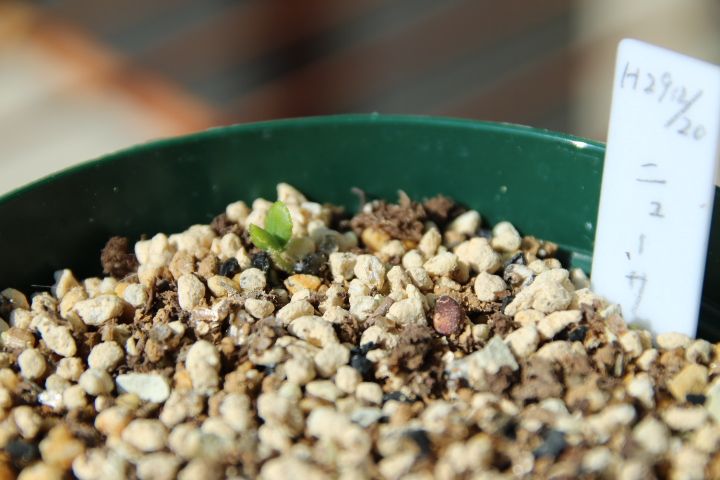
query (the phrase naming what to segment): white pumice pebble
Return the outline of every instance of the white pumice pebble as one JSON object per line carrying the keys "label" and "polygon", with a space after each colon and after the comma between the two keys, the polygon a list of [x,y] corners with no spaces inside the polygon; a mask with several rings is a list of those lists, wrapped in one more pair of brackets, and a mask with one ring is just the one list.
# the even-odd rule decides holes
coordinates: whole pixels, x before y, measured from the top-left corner
{"label": "white pumice pebble", "polygon": [[72,384],[68,380],[54,373],[47,376],[45,380],[45,389],[49,391],[62,392]]}
{"label": "white pumice pebble", "polygon": [[124,359],[124,350],[114,341],[99,343],[93,348],[88,357],[88,363],[89,367],[107,371],[112,370]]}
{"label": "white pumice pebble", "polygon": [[671,332],[669,333],[662,333],[657,336],[657,343],[660,348],[664,350],[672,350],[678,348],[688,348],[691,343],[691,339],[686,335],[679,333]]}
{"label": "white pumice pebble", "polygon": [[59,355],[66,357],[73,357],[77,351],[77,346],[69,328],[63,325],[58,325],[49,319],[45,319],[38,324],[38,332],[48,348]]}
{"label": "white pumice pebble", "polygon": [[339,325],[343,324],[347,322],[351,322],[354,317],[349,311],[340,307],[336,306],[329,306],[325,311],[322,316],[322,318],[330,323]]}
{"label": "white pumice pebble", "polygon": [[24,439],[33,440],[40,430],[42,419],[38,413],[29,406],[24,405],[13,408],[10,413],[11,419],[10,419],[14,424],[18,434]]}
{"label": "white pumice pebble", "polygon": [[520,328],[507,335],[504,340],[508,345],[512,351],[517,357],[522,358],[528,357],[531,353],[535,352],[539,343],[540,339],[537,328],[533,325],[530,325]]}
{"label": "white pumice pebble", "polygon": [[131,373],[116,376],[116,381],[118,392],[123,393],[131,393],[135,394],[142,400],[155,403],[162,403],[169,397],[170,391],[170,386],[168,381],[162,375],[155,373]]}
{"label": "white pumice pebble", "polygon": [[578,310],[568,310],[564,311],[560,311],[549,314],[537,323],[537,329],[543,338],[547,339],[551,339],[567,327],[573,324],[577,324],[582,318],[582,313]]}
{"label": "white pumice pebble", "polygon": [[696,339],[686,350],[686,359],[690,362],[704,364],[708,364],[712,358],[713,346],[709,341],[702,339]]}
{"label": "white pumice pebble", "polygon": [[642,342],[639,334],[635,331],[629,330],[619,336],[619,340],[620,344],[624,351],[628,354],[633,358],[639,357],[642,354],[643,350]]}
{"label": "white pumice pebble", "polygon": [[645,373],[639,373],[629,380],[627,387],[628,394],[637,399],[647,408],[650,409],[654,408],[655,404],[655,400],[654,385],[651,377]]}
{"label": "white pumice pebble", "polygon": [[88,404],[87,395],[82,386],[78,385],[73,385],[62,391],[62,398],[63,406],[69,411],[82,408]]}
{"label": "white pumice pebble", "polygon": [[[537,259],[527,264],[526,268],[535,274],[539,274],[549,270],[546,264],[541,259]],[[517,265],[521,267],[524,265]]]}
{"label": "white pumice pebble", "polygon": [[499,254],[494,251],[487,239],[478,237],[474,237],[456,246],[453,251],[461,261],[467,264],[475,273],[486,272],[491,274],[496,272],[501,267],[501,258]]}
{"label": "white pumice pebble", "polygon": [[385,283],[385,268],[381,261],[376,257],[372,255],[361,255],[358,256],[353,270],[356,277],[366,285],[371,288],[382,289]]}
{"label": "white pumice pebble", "polygon": [[402,242],[398,240],[391,240],[386,243],[381,247],[379,251],[379,255],[383,258],[401,258],[404,254],[406,250]]}
{"label": "white pumice pebble", "polygon": [[[33,314],[28,310],[20,308],[16,308],[11,312],[7,322],[4,323],[9,327],[16,327],[25,330],[29,330],[33,319]],[[4,324],[1,331],[0,329],[0,333],[7,330]]]}
{"label": "white pumice pebble", "polygon": [[137,419],[130,422],[123,430],[121,435],[123,440],[139,450],[143,452],[150,452],[157,451],[165,447],[167,440],[167,431],[165,426],[158,420],[144,419]]}
{"label": "white pumice pebble", "polygon": [[178,305],[184,310],[189,311],[199,306],[204,299],[206,291],[205,286],[199,278],[193,274],[184,274],[179,278],[177,283],[178,287]]}
{"label": "white pumice pebble", "polygon": [[583,289],[590,288],[590,280],[582,269],[578,268],[570,269],[570,279],[576,289]]}
{"label": "white pumice pebble", "polygon": [[135,244],[135,254],[138,260],[141,265],[164,266],[169,263],[176,251],[176,247],[170,244],[166,235],[159,233],[148,240],[140,241]]}
{"label": "white pumice pebble", "polygon": [[414,286],[411,285],[407,287],[412,293],[402,300],[394,302],[389,308],[387,313],[387,317],[394,320],[401,324],[406,325],[411,324],[422,325],[426,323],[425,309],[420,294]]}
{"label": "white pumice pebble", "polygon": [[249,216],[250,210],[245,202],[241,201],[237,201],[232,203],[228,204],[225,210],[225,214],[230,221],[238,223],[243,226],[245,226],[244,220]]}
{"label": "white pumice pebble", "polygon": [[646,371],[650,370],[650,369],[657,359],[659,355],[658,351],[654,349],[648,349],[641,354],[636,363],[641,370]]}
{"label": "white pumice pebble", "polygon": [[275,307],[273,303],[267,300],[259,299],[254,299],[250,298],[245,301],[244,307],[254,318],[261,319],[270,316],[274,311]]}
{"label": "white pumice pebble", "polygon": [[75,304],[74,309],[86,325],[97,326],[104,324],[111,319],[116,318],[122,314],[124,309],[124,301],[115,295],[101,295],[91,299],[80,301]]}
{"label": "white pumice pebble", "polygon": [[474,210],[470,210],[460,215],[452,221],[448,227],[450,231],[466,235],[473,235],[479,229],[481,222],[480,214]]}
{"label": "white pumice pebble", "polygon": [[310,300],[312,297],[312,291],[306,288],[302,288],[295,291],[290,299],[290,302],[296,302],[306,300]]}
{"label": "white pumice pebble", "polygon": [[176,476],[178,469],[182,462],[172,454],[163,452],[159,452],[143,456],[137,463],[137,475],[140,480],[173,480]]}
{"label": "white pumice pebble", "polygon": [[338,343],[329,343],[315,355],[314,359],[316,369],[319,375],[326,378],[330,377],[335,374],[338,368],[348,363],[350,357],[350,353],[348,348]]}
{"label": "white pumice pebble", "polygon": [[505,315],[513,315],[517,312],[531,308],[547,314],[567,308],[570,304],[572,300],[572,294],[565,282],[569,282],[568,277],[569,273],[565,270],[551,270],[539,274],[531,284],[523,289],[516,295],[514,299],[505,309]]}
{"label": "white pumice pebble", "polygon": [[422,267],[425,261],[423,257],[419,251],[415,250],[411,250],[403,255],[402,262],[402,266],[406,269],[417,267]]}
{"label": "white pumice pebble", "polygon": [[503,292],[507,287],[505,281],[499,276],[490,274],[486,272],[481,272],[476,278],[474,284],[474,292],[478,299],[482,301],[488,302],[496,300],[497,294]]}
{"label": "white pumice pebble", "polygon": [[72,357],[68,358],[61,358],[57,364],[55,373],[67,380],[76,382],[84,370],[84,368],[81,359],[76,357]]}
{"label": "white pumice pebble", "polygon": [[542,319],[547,315],[539,311],[531,309],[519,311],[514,317],[515,321],[524,326],[531,325],[535,325]]}
{"label": "white pumice pebble", "polygon": [[44,357],[39,350],[33,348],[24,350],[18,357],[18,364],[22,376],[30,380],[34,380],[39,378],[46,372],[46,362]]}
{"label": "white pumice pebble", "polygon": [[279,310],[276,315],[280,319],[286,324],[288,324],[297,318],[314,314],[314,308],[310,303],[304,300],[294,302],[290,302]]}
{"label": "white pumice pebble", "polygon": [[285,363],[285,373],[288,381],[300,385],[304,385],[313,380],[316,377],[315,362],[311,357],[302,355],[292,358]]}
{"label": "white pumice pebble", "polygon": [[335,378],[335,382],[338,388],[344,392],[349,394],[355,392],[355,389],[362,380],[361,376],[356,369],[347,365],[345,365],[338,368]]}
{"label": "white pumice pebble", "polygon": [[662,412],[661,417],[667,426],[676,431],[692,431],[697,429],[706,422],[708,414],[707,410],[701,406],[691,406],[687,407],[673,406]]}
{"label": "white pumice pebble", "polygon": [[371,382],[360,382],[356,387],[355,394],[358,399],[364,402],[377,405],[382,403],[383,393],[382,389],[377,383]]}
{"label": "white pumice pebble", "polygon": [[424,268],[420,267],[412,267],[407,269],[407,274],[412,282],[416,287],[422,291],[431,291],[434,285],[432,280],[429,274]]}
{"label": "white pumice pebble", "polygon": [[52,294],[57,298],[61,300],[71,289],[80,286],[80,284],[73,274],[71,270],[66,269],[55,272],[55,283],[51,290]]}
{"label": "white pumice pebble", "polygon": [[427,259],[432,258],[436,253],[442,242],[442,236],[437,228],[433,227],[426,231],[418,244],[418,248],[423,255]]}
{"label": "white pumice pebble", "polygon": [[202,340],[193,344],[187,354],[185,362],[185,366],[189,374],[194,390],[207,395],[214,393],[217,389],[220,381],[218,372],[220,368],[220,359],[218,351],[211,343]]}
{"label": "white pumice pebble", "polygon": [[357,257],[355,254],[346,252],[334,252],[329,255],[329,265],[334,281],[341,282],[344,280],[351,280],[355,275],[354,269],[357,261]]}
{"label": "white pumice pebble", "polygon": [[359,297],[366,296],[370,295],[371,290],[365,283],[358,279],[354,277],[348,284],[347,292],[351,302],[353,298]]}
{"label": "white pumice pebble", "polygon": [[492,236],[491,244],[493,248],[503,252],[513,252],[519,249],[521,244],[521,237],[513,225],[509,222],[498,222],[492,230],[493,238]]}
{"label": "white pumice pebble", "polygon": [[266,278],[264,273],[260,270],[256,268],[248,268],[238,275],[236,276],[236,280],[243,292],[253,292],[265,289],[266,285]]}
{"label": "white pumice pebble", "polygon": [[390,284],[391,291],[404,291],[406,287],[411,281],[404,268],[400,266],[396,265],[391,268],[387,273],[387,279]]}
{"label": "white pumice pebble", "polygon": [[219,238],[215,238],[212,243],[211,247],[211,251],[216,254],[221,261],[225,261],[236,256],[239,250],[243,248],[240,238],[234,233],[228,233]]}
{"label": "white pumice pebble", "polygon": [[338,387],[331,381],[327,380],[315,380],[308,383],[305,387],[307,393],[311,396],[330,402],[335,402],[342,394]]}
{"label": "white pumice pebble", "polygon": [[459,262],[458,256],[450,252],[442,252],[432,257],[424,263],[423,268],[431,275],[439,277],[449,275],[458,268]]}
{"label": "white pumice pebble", "polygon": [[312,345],[321,347],[338,342],[337,336],[331,324],[320,317],[310,315],[297,318],[291,321],[288,327],[289,332],[299,338],[306,341]]}
{"label": "white pumice pebble", "polygon": [[75,320],[77,314],[74,310],[75,305],[79,302],[88,299],[88,295],[83,287],[79,286],[73,288],[65,294],[59,304],[59,312],[62,319]]}
{"label": "white pumice pebble", "polygon": [[114,382],[108,373],[103,370],[92,368],[90,368],[83,373],[79,378],[78,383],[88,395],[95,396],[106,394],[111,392],[114,388]]}
{"label": "white pumice pebble", "polygon": [[151,288],[155,281],[162,272],[162,268],[154,265],[138,265],[137,274],[139,282],[147,288]]}
{"label": "white pumice pebble", "polygon": [[139,284],[130,284],[125,288],[123,295],[123,299],[128,303],[134,307],[139,308],[145,305],[149,298],[147,290],[143,285]]}
{"label": "white pumice pebble", "polygon": [[184,251],[189,253],[197,258],[201,258],[207,254],[211,247],[213,239],[217,236],[211,227],[207,225],[192,225],[185,231],[181,233],[170,235],[168,238],[168,243],[179,251]]}
{"label": "white pumice pebble", "polygon": [[356,296],[350,298],[350,313],[360,321],[365,321],[373,314],[380,304],[381,299],[377,296],[364,295],[366,296]]}

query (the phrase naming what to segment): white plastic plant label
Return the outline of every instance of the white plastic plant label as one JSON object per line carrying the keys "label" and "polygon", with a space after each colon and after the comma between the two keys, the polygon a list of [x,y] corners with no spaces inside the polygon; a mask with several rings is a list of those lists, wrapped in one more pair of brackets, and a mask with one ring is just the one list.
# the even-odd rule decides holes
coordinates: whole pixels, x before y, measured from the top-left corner
{"label": "white plastic plant label", "polygon": [[610,120],[592,267],[592,285],[596,292],[621,305],[625,321],[641,324],[656,333],[679,332],[692,336],[696,333],[714,193],[715,169],[720,129],[720,67],[636,40],[626,39],[620,42],[617,55]]}

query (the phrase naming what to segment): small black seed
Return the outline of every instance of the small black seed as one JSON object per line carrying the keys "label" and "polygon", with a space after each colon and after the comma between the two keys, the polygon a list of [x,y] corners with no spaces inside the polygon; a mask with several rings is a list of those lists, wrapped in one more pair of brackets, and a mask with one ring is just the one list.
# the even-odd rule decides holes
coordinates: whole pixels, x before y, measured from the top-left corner
{"label": "small black seed", "polygon": [[536,458],[545,457],[550,457],[555,458],[565,449],[566,445],[564,433],[556,430],[549,430],[544,437],[544,443],[541,445],[532,452]]}
{"label": "small black seed", "polygon": [[420,449],[420,453],[422,456],[426,456],[431,453],[432,443],[426,431],[421,429],[415,430],[410,430],[405,433],[405,435],[416,443]]}
{"label": "small black seed", "polygon": [[367,343],[354,347],[350,351],[351,355],[359,355],[364,356],[370,351],[380,347],[374,342],[367,342]]}
{"label": "small black seed", "polygon": [[510,295],[503,298],[501,304],[501,311],[505,311],[503,310],[513,301],[515,297],[511,295]]}
{"label": "small black seed", "polygon": [[695,405],[704,405],[706,400],[706,396],[702,394],[687,394],[686,397],[687,402],[688,402]]}
{"label": "small black seed", "polygon": [[173,284],[166,279],[161,279],[157,281],[156,280],[155,287],[156,294],[171,290],[175,290],[173,288]]}
{"label": "small black seed", "polygon": [[360,346],[360,352],[362,355],[366,355],[369,351],[379,348],[379,346],[374,342],[369,342]]}
{"label": "small black seed", "polygon": [[23,468],[39,458],[40,454],[37,445],[18,439],[16,439],[11,441],[6,445],[5,450],[9,455],[14,465],[18,468]]}
{"label": "small black seed", "polygon": [[492,231],[489,229],[482,229],[478,230],[478,236],[482,238],[487,238],[485,239],[491,240],[493,235],[492,236]]}
{"label": "small black seed", "polygon": [[350,361],[350,365],[354,368],[360,373],[364,380],[371,380],[374,366],[372,362],[363,355],[353,355]]}
{"label": "small black seed", "polygon": [[230,258],[221,264],[219,270],[219,275],[231,278],[240,271],[240,267],[238,262],[236,258]]}
{"label": "small black seed", "polygon": [[11,301],[7,298],[3,296],[0,296],[0,315],[5,317],[6,318],[7,318],[14,307]]}
{"label": "small black seed", "polygon": [[504,267],[505,268],[511,264],[526,265],[526,262],[525,257],[523,252],[518,252],[515,254],[509,259],[505,262]]}
{"label": "small black seed", "polygon": [[322,252],[315,252],[317,253],[312,253],[304,257],[294,265],[294,272],[300,274],[305,274],[314,275],[320,277],[324,277],[328,270],[328,264],[327,266],[328,256]]}
{"label": "small black seed", "polygon": [[582,325],[569,332],[568,336],[568,340],[572,342],[578,341],[583,343],[588,330],[587,326]]}
{"label": "small black seed", "polygon": [[515,421],[511,420],[502,428],[502,432],[504,436],[511,440],[515,440],[516,438],[518,425]]}
{"label": "small black seed", "polygon": [[253,255],[251,259],[252,266],[261,270],[266,273],[270,272],[271,266],[271,260],[269,254],[265,252],[260,252]]}
{"label": "small black seed", "polygon": [[276,367],[275,365],[267,366],[260,366],[260,365],[256,367],[256,368],[263,373],[268,376],[274,374]]}
{"label": "small black seed", "polygon": [[383,395],[383,402],[393,400],[408,403],[412,403],[412,399],[411,399],[401,392],[399,391],[392,391],[394,392],[387,393]]}

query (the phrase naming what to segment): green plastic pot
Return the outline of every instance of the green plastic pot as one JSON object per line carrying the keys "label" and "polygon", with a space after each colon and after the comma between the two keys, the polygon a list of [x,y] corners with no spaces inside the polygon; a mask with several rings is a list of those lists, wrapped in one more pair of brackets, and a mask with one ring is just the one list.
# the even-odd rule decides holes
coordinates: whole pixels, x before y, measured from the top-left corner
{"label": "green plastic pot", "polygon": [[[358,203],[350,188],[359,187],[372,196],[395,199],[400,188],[416,199],[443,193],[480,211],[487,225],[507,218],[522,232],[557,242],[562,247],[565,261],[588,270],[592,252],[604,150],[603,144],[562,134],[520,126],[442,118],[370,115],[346,115],[275,121],[218,128],[188,136],[141,145],[60,172],[0,198],[0,251],[2,255],[0,287],[14,286],[31,291],[52,282],[52,272],[66,266],[81,276],[100,274],[99,251],[112,234],[138,238],[143,234],[179,231],[192,224],[208,222],[231,201],[258,197],[275,198],[275,185],[282,180],[291,183],[316,200],[338,203],[354,211]],[[699,336],[712,339],[720,338],[718,230],[717,207],[712,228]]]}

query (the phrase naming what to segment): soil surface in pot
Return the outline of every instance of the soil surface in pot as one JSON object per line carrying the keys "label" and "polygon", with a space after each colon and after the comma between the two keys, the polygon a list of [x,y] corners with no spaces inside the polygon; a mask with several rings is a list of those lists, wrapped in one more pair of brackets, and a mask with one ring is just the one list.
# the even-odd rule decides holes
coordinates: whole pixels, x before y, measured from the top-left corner
{"label": "soil surface in pot", "polygon": [[266,222],[272,201],[234,202],[209,225],[193,225],[183,232],[132,241],[114,236],[99,255],[104,275],[80,280],[68,269],[57,272],[52,289],[28,296],[9,287],[0,293],[0,479],[103,479],[329,478],[446,479],[485,478],[720,478],[720,346],[672,333],[658,335],[626,325],[616,306],[593,293],[582,270],[566,270],[555,257],[557,245],[521,234],[507,221],[486,229],[479,213],[442,196],[415,202],[400,191],[398,203],[367,201],[359,190],[360,212],[352,217],[334,206],[309,201],[296,188],[280,183],[276,193],[292,219],[292,237],[280,251],[261,251],[251,240],[250,224],[273,230]]}

